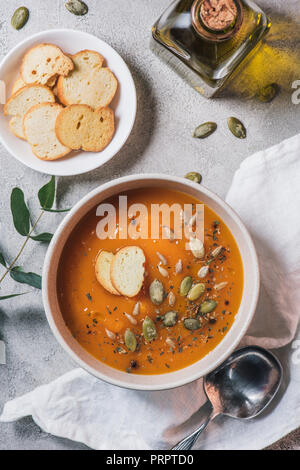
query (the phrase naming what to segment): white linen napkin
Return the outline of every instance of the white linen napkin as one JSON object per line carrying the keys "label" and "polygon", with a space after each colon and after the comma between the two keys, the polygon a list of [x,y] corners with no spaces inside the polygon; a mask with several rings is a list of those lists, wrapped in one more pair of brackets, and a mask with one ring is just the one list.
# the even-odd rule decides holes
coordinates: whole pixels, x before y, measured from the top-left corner
{"label": "white linen napkin", "polygon": [[[14,421],[28,415],[45,431],[63,437],[82,442],[94,449],[167,449],[195,428],[202,412],[195,414],[205,400],[201,380],[175,390],[159,392],[138,392],[115,387],[98,380],[79,368],[58,379],[6,404],[0,418],[2,422]],[[300,224],[299,212],[300,202],[300,136],[295,136],[270,149],[258,153],[244,161],[234,177],[227,201],[238,213],[252,234],[258,252],[261,271],[262,288],[257,312],[243,343],[256,344],[269,348],[279,348],[289,343],[295,335],[299,321],[300,303]],[[271,443],[300,424],[300,413],[294,410],[300,409],[298,386],[300,379],[300,368],[291,364],[290,379],[280,403],[268,413],[250,422],[236,421],[218,417],[201,436],[195,448],[210,449],[259,449]]]}

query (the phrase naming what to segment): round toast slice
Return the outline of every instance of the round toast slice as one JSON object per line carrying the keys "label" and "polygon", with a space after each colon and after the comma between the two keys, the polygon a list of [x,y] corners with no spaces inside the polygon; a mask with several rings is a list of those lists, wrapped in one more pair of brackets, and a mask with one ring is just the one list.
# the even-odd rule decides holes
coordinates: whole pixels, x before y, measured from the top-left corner
{"label": "round toast slice", "polygon": [[81,149],[86,151],[99,152],[103,150],[110,142],[114,134],[114,112],[109,108],[100,108],[94,111],[89,105],[70,105],[62,110],[57,119],[55,129],[56,134],[60,142],[64,145],[75,150]]}
{"label": "round toast slice", "polygon": [[25,86],[26,86],[26,84],[21,77],[20,75],[15,81],[13,84],[11,92],[11,96],[12,95],[17,92],[17,91]]}
{"label": "round toast slice", "polygon": [[106,290],[112,294],[120,296],[120,294],[113,286],[110,278],[111,264],[114,258],[114,254],[110,252],[105,251],[101,251],[98,255],[96,259],[95,267],[95,271],[96,277],[98,281]]}
{"label": "round toast slice", "polygon": [[89,50],[83,50],[72,56],[71,57],[74,63],[74,70],[66,77],[60,77],[58,81],[58,95],[60,102],[66,105],[77,104],[86,104],[95,109],[101,107],[105,107],[109,105],[113,99],[116,93],[118,84],[117,80],[114,75],[108,67],[103,67],[104,58],[98,52]]}
{"label": "round toast slice", "polygon": [[48,44],[39,44],[30,49],[23,58],[21,66],[21,77],[26,84],[37,83],[44,85],[50,84],[54,85],[58,75],[66,76],[75,68],[71,58],[63,53],[63,51],[57,46],[53,44]]}
{"label": "round toast slice", "polygon": [[31,147],[34,154],[36,156],[40,159],[49,161],[61,158],[71,152],[71,149],[61,144],[57,138],[55,132],[55,124],[57,117],[63,108],[60,104],[54,103],[41,103],[30,108],[24,116],[23,125],[23,131],[26,138]]}
{"label": "round toast slice", "polygon": [[23,120],[25,115],[30,108],[38,104],[47,102],[50,103],[55,103],[55,96],[50,88],[43,85],[27,85],[22,87],[9,98],[4,107],[4,115],[12,115],[9,125],[12,132],[18,137],[25,140],[23,129]]}
{"label": "round toast slice", "polygon": [[115,289],[121,294],[128,297],[135,297],[140,291],[144,283],[145,267],[145,256],[143,250],[137,246],[128,246],[121,249],[115,254],[111,264],[110,278]]}

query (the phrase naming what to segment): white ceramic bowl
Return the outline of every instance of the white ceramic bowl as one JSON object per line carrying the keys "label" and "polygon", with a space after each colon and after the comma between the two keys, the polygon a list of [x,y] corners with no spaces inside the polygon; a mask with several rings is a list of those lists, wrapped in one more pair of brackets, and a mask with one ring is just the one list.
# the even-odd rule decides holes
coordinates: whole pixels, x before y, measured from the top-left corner
{"label": "white ceramic bowl", "polygon": [[107,66],[111,69],[117,78],[119,83],[118,91],[111,105],[115,112],[116,131],[111,143],[100,153],[87,152],[73,152],[64,158],[50,162],[40,160],[34,156],[29,145],[24,141],[14,136],[9,129],[9,117],[0,112],[0,140],[9,153],[24,164],[37,171],[53,175],[74,175],[84,173],[99,167],[111,159],[123,146],[131,132],[136,117],[136,91],[133,79],[127,65],[115,50],[102,40],[88,33],[66,29],[55,29],[44,31],[29,37],[13,48],[5,57],[0,65],[0,79],[6,83],[8,97],[13,84],[19,73],[21,60],[26,51],[36,44],[43,43],[54,43],[68,53],[72,54],[84,49],[90,49],[98,51],[105,57]]}
{"label": "white ceramic bowl", "polygon": [[[53,332],[58,341],[78,365],[99,378],[116,385],[139,390],[159,390],[177,387],[193,381],[203,376],[218,366],[238,345],[245,333],[255,312],[259,290],[259,270],[256,252],[249,233],[236,214],[224,201],[201,185],[196,184],[186,179],[167,175],[146,174],[129,176],[121,178],[105,184],[91,192],[75,205],[59,226],[48,248],[43,271],[43,301],[48,321]],[[197,198],[214,210],[230,229],[239,247],[242,259],[244,271],[244,288],[241,304],[233,325],[216,348],[199,361],[183,369],[173,372],[157,375],[140,375],[130,374],[115,369],[98,361],[82,348],[73,337],[64,322],[59,306],[56,288],[57,269],[63,248],[72,231],[79,221],[94,207],[107,198],[127,190],[144,187],[163,188],[167,188],[184,192]]]}

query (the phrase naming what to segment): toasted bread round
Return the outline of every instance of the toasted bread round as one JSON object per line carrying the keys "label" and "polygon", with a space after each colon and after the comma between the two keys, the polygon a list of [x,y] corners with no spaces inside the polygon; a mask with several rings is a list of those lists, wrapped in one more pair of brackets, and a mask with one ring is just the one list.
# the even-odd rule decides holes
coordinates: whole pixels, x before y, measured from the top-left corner
{"label": "toasted bread round", "polygon": [[139,247],[135,246],[129,246],[121,249],[116,253],[112,261],[110,275],[111,281],[115,289],[121,294],[128,297],[134,297],[139,293],[143,285],[144,279],[145,269],[144,265],[146,260],[143,250]]}
{"label": "toasted bread round", "polygon": [[55,97],[52,91],[48,87],[41,85],[27,85],[21,88],[9,98],[4,107],[4,114],[13,116],[10,121],[9,125],[11,130],[16,136],[20,138],[25,139],[23,131],[23,119],[26,113],[31,107],[40,103],[44,103],[46,102],[51,103],[55,102]]}
{"label": "toasted bread round", "polygon": [[35,46],[28,51],[23,58],[21,68],[21,76],[24,82],[28,84],[35,83],[39,83],[45,85],[51,83],[54,85],[58,75],[66,76],[73,70],[74,65],[70,57],[64,54],[62,50],[57,46],[53,44],[40,44]]}
{"label": "toasted bread round", "polygon": [[55,132],[55,123],[58,115],[64,107],[56,103],[41,103],[30,108],[24,117],[23,124],[23,131],[26,138],[31,147],[34,154],[40,159],[49,161],[58,159],[68,154],[72,150],[61,144],[57,138]]}
{"label": "toasted bread round", "polygon": [[110,252],[105,251],[101,251],[98,255],[96,259],[95,270],[96,277],[98,281],[106,290],[112,294],[117,295],[121,295],[114,287],[111,282],[110,276],[111,264],[114,258],[114,254]]}
{"label": "toasted bread round", "polygon": [[17,92],[17,91],[25,86],[26,86],[26,84],[20,76],[15,80],[15,81],[12,88],[11,92],[11,96],[12,95]]}
{"label": "toasted bread round", "polygon": [[75,104],[86,104],[94,108],[105,107],[109,105],[113,99],[117,89],[118,83],[114,75],[109,68],[103,67],[104,58],[95,51],[85,50],[71,56],[74,63],[74,70],[70,73],[68,77],[60,77],[58,81],[58,95],[60,102],[66,105]]}
{"label": "toasted bread round", "polygon": [[94,111],[89,105],[72,105],[63,109],[57,119],[55,128],[56,134],[61,143],[66,146],[75,150],[82,149],[86,151],[98,152],[104,149],[110,142],[114,133],[114,112],[109,108],[100,108]]}

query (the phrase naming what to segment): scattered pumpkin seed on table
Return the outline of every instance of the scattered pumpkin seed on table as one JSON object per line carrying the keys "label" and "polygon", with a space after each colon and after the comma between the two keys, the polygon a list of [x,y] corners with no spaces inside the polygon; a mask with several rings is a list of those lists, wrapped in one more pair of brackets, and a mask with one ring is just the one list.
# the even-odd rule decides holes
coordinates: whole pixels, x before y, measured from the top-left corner
{"label": "scattered pumpkin seed on table", "polygon": [[242,122],[238,119],[234,117],[229,117],[228,120],[228,125],[229,129],[235,137],[242,139],[246,138],[246,130]]}
{"label": "scattered pumpkin seed on table", "polygon": [[29,16],[29,9],[23,6],[21,7],[19,7],[14,13],[11,19],[11,24],[14,29],[19,30],[24,27],[28,20]]}
{"label": "scattered pumpkin seed on table", "polygon": [[65,3],[65,7],[67,8],[69,12],[77,16],[84,16],[88,11],[88,6],[81,0],[70,0]]}
{"label": "scattered pumpkin seed on table", "polygon": [[185,178],[190,180],[196,183],[200,184],[202,180],[202,177],[200,173],[196,172],[190,172],[185,175]]}
{"label": "scattered pumpkin seed on table", "polygon": [[272,83],[267,85],[260,90],[258,92],[256,96],[259,101],[266,103],[271,102],[276,96],[279,92],[279,85],[275,83]]}
{"label": "scattered pumpkin seed on table", "polygon": [[200,125],[194,130],[193,137],[203,139],[211,135],[217,128],[217,124],[214,122],[206,122]]}

